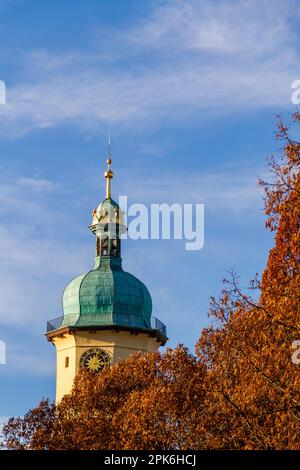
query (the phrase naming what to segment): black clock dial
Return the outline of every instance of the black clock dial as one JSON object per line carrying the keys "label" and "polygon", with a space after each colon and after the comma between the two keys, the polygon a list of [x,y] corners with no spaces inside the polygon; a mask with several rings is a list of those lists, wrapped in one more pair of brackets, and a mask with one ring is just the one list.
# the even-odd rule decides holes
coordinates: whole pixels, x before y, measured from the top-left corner
{"label": "black clock dial", "polygon": [[99,372],[109,366],[110,360],[109,355],[105,351],[100,348],[93,348],[88,350],[83,353],[80,359],[80,367],[83,367],[88,370],[94,372]]}

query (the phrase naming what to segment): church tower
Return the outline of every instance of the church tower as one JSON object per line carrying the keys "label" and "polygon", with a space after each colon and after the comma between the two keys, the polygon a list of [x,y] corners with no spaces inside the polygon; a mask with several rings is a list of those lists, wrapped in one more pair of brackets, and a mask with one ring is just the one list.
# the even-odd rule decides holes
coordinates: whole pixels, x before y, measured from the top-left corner
{"label": "church tower", "polygon": [[121,235],[127,230],[124,224],[122,213],[118,205],[111,197],[111,181],[113,177],[110,145],[109,141],[107,168],[104,174],[106,179],[106,197],[94,210],[90,228],[96,239],[96,254],[94,266],[90,271],[75,278],[68,284],[63,293],[62,300],[63,316],[47,322],[47,339],[53,343],[56,349],[57,364],[56,369],[56,402],[60,401],[63,396],[71,391],[74,379],[79,370],[83,367],[95,372],[99,372],[126,357],[137,352],[154,352],[167,341],[166,326],[156,318],[152,316],[152,300],[149,292],[145,285],[133,275],[123,270],[121,254]]}

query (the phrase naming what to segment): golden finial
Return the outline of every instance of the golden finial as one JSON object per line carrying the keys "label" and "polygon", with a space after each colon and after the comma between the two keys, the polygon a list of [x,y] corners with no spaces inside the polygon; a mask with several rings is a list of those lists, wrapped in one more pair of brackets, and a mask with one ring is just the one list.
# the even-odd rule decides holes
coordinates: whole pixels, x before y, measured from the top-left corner
{"label": "golden finial", "polygon": [[113,173],[110,168],[111,162],[112,164],[111,153],[111,140],[110,131],[109,129],[108,148],[107,168],[107,169],[104,174],[106,179],[106,198],[111,198],[111,180],[113,177]]}

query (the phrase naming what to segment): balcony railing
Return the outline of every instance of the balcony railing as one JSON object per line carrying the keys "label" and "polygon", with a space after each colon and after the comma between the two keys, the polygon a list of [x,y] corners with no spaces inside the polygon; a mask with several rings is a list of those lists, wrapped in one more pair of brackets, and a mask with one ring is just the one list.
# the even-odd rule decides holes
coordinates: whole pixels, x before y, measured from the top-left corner
{"label": "balcony railing", "polygon": [[51,320],[47,321],[47,325],[46,332],[48,333],[55,330],[59,328],[62,322],[63,318],[62,316]]}
{"label": "balcony railing", "polygon": [[167,337],[167,332],[166,325],[159,320],[158,318],[153,316],[152,318],[151,316],[151,325],[152,329],[157,330],[161,333],[166,337]]}
{"label": "balcony railing", "polygon": [[[60,327],[65,325],[76,326],[76,322],[78,318],[78,315],[71,314],[64,316],[66,317],[61,316],[54,319],[48,321],[47,324],[46,332],[49,333],[60,328]],[[167,331],[166,327],[158,318],[153,316],[151,319],[151,328],[159,332],[164,336],[167,337]],[[134,326],[128,322],[128,324],[123,324],[119,326],[132,328]],[[105,325],[109,326],[109,323],[103,323],[103,327]],[[92,314],[91,317],[95,317]],[[148,327],[144,329],[149,329]],[[97,320],[97,318],[94,319]]]}

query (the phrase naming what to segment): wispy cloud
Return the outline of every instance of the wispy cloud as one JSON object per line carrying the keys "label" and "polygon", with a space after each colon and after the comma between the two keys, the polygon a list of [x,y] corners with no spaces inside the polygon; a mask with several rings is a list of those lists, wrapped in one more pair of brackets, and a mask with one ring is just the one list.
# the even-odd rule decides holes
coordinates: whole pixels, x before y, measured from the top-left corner
{"label": "wispy cloud", "polygon": [[1,218],[0,233],[0,283],[1,287],[0,306],[0,325],[24,325],[25,330],[40,329],[47,319],[61,315],[60,294],[65,282],[71,280],[72,276],[84,269],[89,260],[88,249],[81,245],[77,239],[69,239],[61,236],[64,224],[72,224],[72,216],[63,208],[55,207],[54,199],[45,197],[45,193],[59,187],[59,183],[32,177],[19,177],[11,175],[0,187],[0,214]]}
{"label": "wispy cloud", "polygon": [[22,187],[36,191],[51,191],[56,189],[60,186],[59,183],[43,179],[35,178],[22,177],[17,180],[17,185],[19,185]]}
{"label": "wispy cloud", "polygon": [[[157,185],[157,180],[151,172],[142,175],[143,186],[134,184],[136,176],[131,173],[125,176],[124,181],[120,183],[120,194],[128,194],[129,199],[129,203],[136,202],[142,202],[147,204],[158,203],[204,203],[212,216],[218,213],[230,215],[230,217],[239,216],[237,217],[249,216],[248,211],[252,209],[252,215],[256,216],[258,210],[262,209],[263,203],[257,187],[257,179],[258,177],[248,165],[232,168],[226,170],[221,168],[217,171],[199,171],[194,170],[189,174],[174,173],[170,169],[167,176],[161,176]],[[262,178],[266,175],[266,168],[262,167],[259,173]]]}
{"label": "wispy cloud", "polygon": [[44,50],[34,51],[27,55],[24,67],[24,81],[8,89],[7,106],[1,110],[2,118],[1,132],[5,135],[18,136],[38,128],[47,128],[67,123],[90,129],[108,121],[117,123],[121,127],[158,123],[163,119],[185,121],[196,116],[204,120],[213,115],[262,107],[282,108],[290,105],[291,82],[298,76],[299,52],[295,30],[299,17],[299,5],[292,0],[284,3],[265,0],[219,2],[202,0],[194,0],[190,2],[168,2],[158,7],[147,17],[126,30],[101,31],[102,48],[93,46],[89,55],[82,50],[66,51],[59,54]]}
{"label": "wispy cloud", "polygon": [[[292,31],[289,20],[296,17],[299,13],[299,7],[295,1],[289,1],[285,3],[273,1],[271,9],[269,0],[249,0],[221,2],[214,0],[191,0],[187,2],[175,1],[167,2],[155,10],[152,15],[138,25],[124,36],[134,44],[143,45],[157,49],[163,53],[167,51],[178,55],[178,52],[197,51],[207,52],[211,54],[225,55],[228,59],[231,55],[242,55],[247,54],[246,61],[250,60],[254,57],[276,52],[280,54],[286,53],[296,39],[296,35]],[[278,45],[282,47],[278,52]]]}

